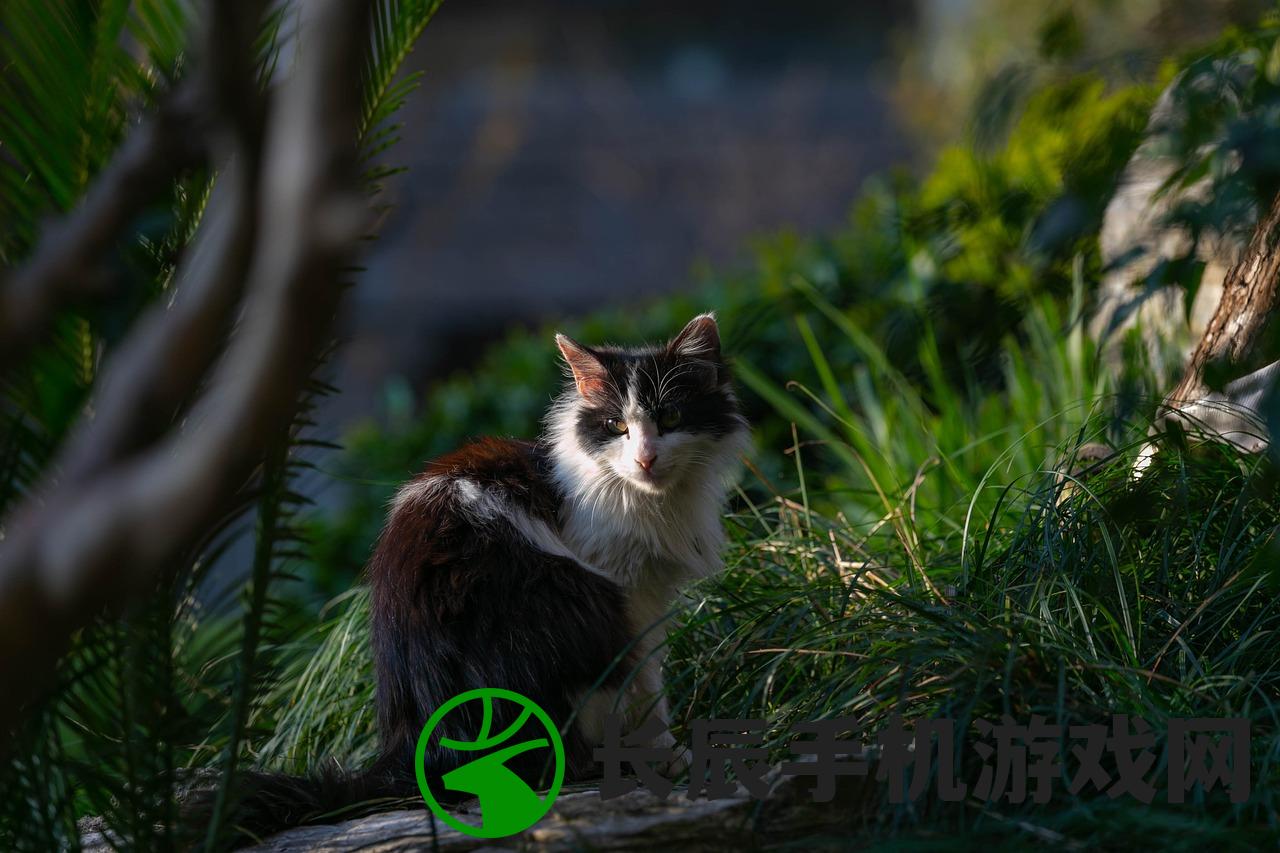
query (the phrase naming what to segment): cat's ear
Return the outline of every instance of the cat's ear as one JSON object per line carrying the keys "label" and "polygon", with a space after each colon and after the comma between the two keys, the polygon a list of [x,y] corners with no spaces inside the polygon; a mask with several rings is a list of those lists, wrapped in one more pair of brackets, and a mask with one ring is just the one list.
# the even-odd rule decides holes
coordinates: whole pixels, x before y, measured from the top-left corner
{"label": "cat's ear", "polygon": [[595,353],[562,334],[555,335],[556,343],[566,363],[572,372],[579,394],[585,398],[600,394],[604,390],[607,380],[607,371],[603,363]]}
{"label": "cat's ear", "polygon": [[668,343],[668,351],[674,355],[716,361],[721,361],[720,338],[714,314],[708,312],[694,318]]}

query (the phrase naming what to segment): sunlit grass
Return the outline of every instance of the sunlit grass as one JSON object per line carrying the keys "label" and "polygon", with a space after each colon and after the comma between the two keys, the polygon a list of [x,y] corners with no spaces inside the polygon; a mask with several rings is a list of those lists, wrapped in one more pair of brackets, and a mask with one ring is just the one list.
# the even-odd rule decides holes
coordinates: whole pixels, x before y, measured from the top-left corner
{"label": "sunlit grass", "polygon": [[[1134,480],[1129,467],[1146,435],[1143,420],[1117,417],[1117,405],[1079,329],[1046,304],[1029,313],[1020,342],[1008,341],[1002,389],[956,393],[940,380],[917,391],[865,340],[867,363],[879,369],[845,377],[809,342],[824,389],[772,388],[746,364],[745,381],[798,423],[791,453],[795,478],[782,483],[749,472],[726,519],[731,536],[725,573],[692,589],[675,614],[666,667],[678,738],[689,720],[708,717],[766,719],[780,758],[791,723],[854,715],[871,735],[891,715],[954,718],[961,733],[978,717],[1028,720],[1035,713],[1061,725],[1107,723],[1114,712],[1145,717],[1160,731],[1169,716],[1248,717],[1253,721],[1254,796],[1245,806],[1230,806],[1222,793],[1193,805],[1161,808],[1066,796],[1064,781],[1050,807],[1036,811],[973,802],[950,808],[885,806],[883,823],[864,829],[877,837],[922,838],[941,827],[977,839],[988,835],[1039,838],[1027,826],[1082,844],[1102,831],[1141,834],[1176,829],[1190,844],[1244,838],[1272,820],[1276,701],[1280,694],[1280,610],[1267,564],[1280,511],[1269,466],[1215,445],[1165,447],[1147,476]],[[290,692],[281,723],[262,756],[279,767],[328,753],[364,758],[373,750],[371,670],[363,640],[367,595],[352,596]],[[1109,439],[1116,457],[1082,477],[1065,476],[1081,443]],[[815,466],[806,463],[818,452],[836,457]]]}

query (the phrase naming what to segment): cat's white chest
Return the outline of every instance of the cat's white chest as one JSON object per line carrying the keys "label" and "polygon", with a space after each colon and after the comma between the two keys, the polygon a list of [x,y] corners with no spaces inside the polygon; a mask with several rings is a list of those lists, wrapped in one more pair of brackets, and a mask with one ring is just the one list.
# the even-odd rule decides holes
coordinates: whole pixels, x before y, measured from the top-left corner
{"label": "cat's white chest", "polygon": [[579,509],[570,511],[564,520],[563,537],[572,551],[629,590],[652,586],[672,588],[686,581],[709,575],[720,569],[723,536],[717,512],[689,513],[618,514],[606,516]]}
{"label": "cat's white chest", "polygon": [[[702,533],[709,538],[697,548],[673,549],[658,531],[611,523],[589,523],[584,518],[571,518],[563,530],[567,544],[587,562],[620,585],[626,596],[627,616],[632,630],[636,633],[641,657],[660,644],[665,636],[665,623],[681,587],[691,581],[719,570],[721,537],[719,527]],[[687,537],[678,538],[677,542],[687,542]]]}

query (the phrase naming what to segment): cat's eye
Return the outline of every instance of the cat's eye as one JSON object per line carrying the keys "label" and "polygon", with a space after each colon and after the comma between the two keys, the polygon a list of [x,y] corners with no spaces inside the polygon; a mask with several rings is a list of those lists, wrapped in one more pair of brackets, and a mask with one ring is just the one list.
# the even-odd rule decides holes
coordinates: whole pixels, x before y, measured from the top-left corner
{"label": "cat's eye", "polygon": [[626,422],[617,418],[608,418],[605,422],[606,429],[613,434],[618,436],[625,435],[628,431],[628,426]]}
{"label": "cat's eye", "polygon": [[671,429],[679,425],[681,421],[681,411],[677,407],[668,405],[660,408],[657,414],[657,422],[660,428],[664,429]]}

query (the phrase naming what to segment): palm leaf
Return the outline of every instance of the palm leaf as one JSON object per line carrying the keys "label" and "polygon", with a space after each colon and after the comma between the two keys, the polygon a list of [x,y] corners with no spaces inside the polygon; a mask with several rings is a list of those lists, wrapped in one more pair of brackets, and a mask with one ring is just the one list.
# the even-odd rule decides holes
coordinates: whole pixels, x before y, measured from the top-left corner
{"label": "palm leaf", "polygon": [[[295,484],[308,465],[301,455],[322,444],[312,437],[314,399],[333,389],[314,381],[304,396],[294,427],[256,480],[243,488],[237,506],[212,527],[202,543],[161,578],[144,605],[124,618],[102,618],[81,632],[59,667],[58,684],[18,736],[12,760],[0,764],[0,787],[14,794],[0,809],[0,845],[8,849],[66,849],[78,846],[77,816],[95,813],[114,843],[134,849],[170,848],[175,845],[174,810],[182,768],[215,765],[220,768],[223,812],[231,800],[237,768],[269,738],[281,711],[274,702],[291,684],[280,679],[281,656],[297,634],[297,610],[279,597],[294,562],[307,554],[300,519],[307,503]],[[0,73],[0,261],[13,264],[31,250],[41,218],[71,208],[128,131],[135,111],[181,75],[190,20],[183,0],[55,0],[14,0],[0,9],[0,44],[10,61]],[[29,363],[0,377],[0,510],[20,497],[44,474],[52,453],[92,388],[103,335],[84,318],[69,314]],[[367,160],[381,155],[399,138],[391,118],[416,86],[420,75],[398,76],[401,65],[438,6],[438,2],[377,2],[365,65],[366,91],[359,129]],[[212,177],[194,174],[175,184],[169,223],[161,234],[135,238],[144,302],[161,297],[207,203]],[[268,15],[259,38],[260,78],[266,86],[273,76],[289,6],[285,3]],[[245,581],[227,583],[226,570],[251,513],[256,517],[253,558]],[[131,58],[120,46],[126,35],[142,48],[142,58]],[[222,839],[222,819],[204,829],[213,847]]]}
{"label": "palm leaf", "polygon": [[[186,37],[174,22],[181,20],[179,0],[101,0],[13,0],[0,6],[0,52],[6,59],[0,71],[0,263],[16,264],[33,249],[38,224],[50,215],[68,212],[118,147],[138,106],[147,102],[158,75],[152,57],[179,55]],[[92,382],[100,352],[98,332],[86,318],[68,314],[29,363],[0,375],[0,418],[13,427],[0,432],[0,458],[9,466],[1,509],[31,484],[78,413]],[[146,49],[142,60],[133,59],[124,45],[126,33],[140,40]]]}
{"label": "palm leaf", "polygon": [[[425,28],[441,4],[441,0],[379,0],[373,4],[370,49],[366,59],[365,76],[366,88],[359,132],[365,159],[371,160],[384,152],[400,140],[401,125],[390,120],[421,83],[422,72],[414,72],[397,79],[399,72]],[[365,175],[372,188],[377,189],[379,181],[392,172],[374,167]]]}

